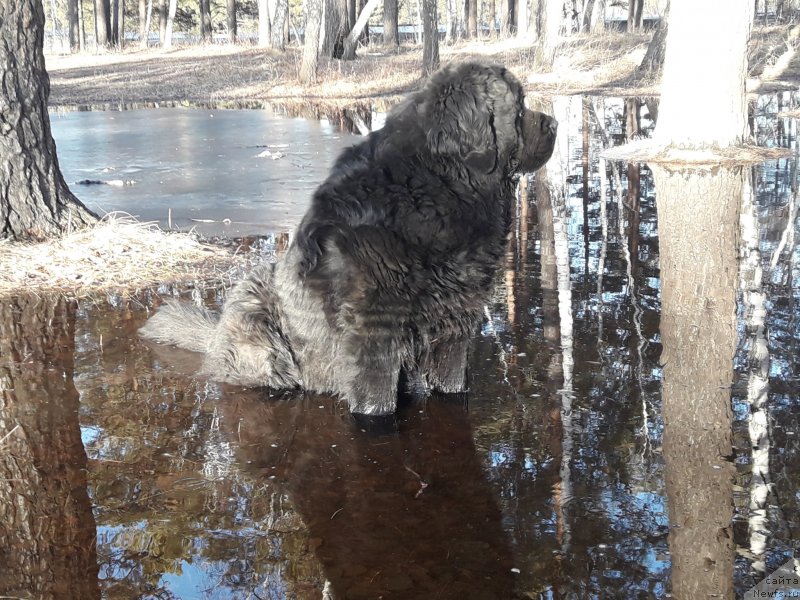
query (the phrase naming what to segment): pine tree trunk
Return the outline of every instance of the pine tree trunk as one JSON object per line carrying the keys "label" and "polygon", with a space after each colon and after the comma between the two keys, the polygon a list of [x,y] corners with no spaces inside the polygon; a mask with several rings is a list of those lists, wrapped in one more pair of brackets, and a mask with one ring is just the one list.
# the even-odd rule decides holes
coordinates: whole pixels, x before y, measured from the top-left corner
{"label": "pine tree trunk", "polygon": [[107,9],[107,0],[94,0],[95,18],[95,44],[98,49],[108,47],[110,40],[110,35],[109,12]]}
{"label": "pine tree trunk", "polygon": [[210,0],[199,0],[200,21],[201,39],[206,43],[213,43],[212,32],[212,23],[210,11]]}
{"label": "pine tree trunk", "polygon": [[60,172],[47,109],[49,93],[49,78],[45,69],[43,52],[44,14],[41,1],[36,0],[0,1],[0,64],[3,72],[2,85],[0,89],[0,238],[25,239],[37,239],[60,234],[83,227],[95,221],[96,217],[71,193]]}

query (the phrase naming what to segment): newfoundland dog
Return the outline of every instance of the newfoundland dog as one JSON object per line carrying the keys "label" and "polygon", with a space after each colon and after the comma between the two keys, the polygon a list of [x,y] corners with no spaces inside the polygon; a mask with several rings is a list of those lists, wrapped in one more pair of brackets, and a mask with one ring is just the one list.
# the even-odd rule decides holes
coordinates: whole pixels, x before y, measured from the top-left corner
{"label": "newfoundland dog", "polygon": [[446,393],[466,391],[467,352],[505,247],[510,226],[518,174],[539,169],[551,157],[558,125],[552,117],[526,109],[521,84],[502,66],[468,63],[448,66],[433,75],[425,88],[414,94],[390,113],[383,128],[340,155],[326,181],[318,188],[282,262],[257,267],[231,291],[219,315],[188,303],[168,302],[140,330],[143,337],[204,353],[203,371],[214,379],[242,385],[296,388],[333,393],[346,400],[352,413],[385,416],[395,411],[401,371],[409,382]]}

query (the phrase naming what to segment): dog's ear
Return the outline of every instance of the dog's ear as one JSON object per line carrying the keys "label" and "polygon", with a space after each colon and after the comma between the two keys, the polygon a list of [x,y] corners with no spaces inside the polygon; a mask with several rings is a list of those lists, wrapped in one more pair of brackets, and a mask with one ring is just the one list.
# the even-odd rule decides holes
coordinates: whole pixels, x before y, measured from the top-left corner
{"label": "dog's ear", "polygon": [[428,123],[428,146],[433,154],[462,160],[471,168],[483,173],[493,172],[497,165],[497,146],[492,124],[493,114],[487,87],[487,80],[491,75],[486,68],[474,67],[470,69],[444,69],[435,75],[425,92],[427,96],[424,108]]}

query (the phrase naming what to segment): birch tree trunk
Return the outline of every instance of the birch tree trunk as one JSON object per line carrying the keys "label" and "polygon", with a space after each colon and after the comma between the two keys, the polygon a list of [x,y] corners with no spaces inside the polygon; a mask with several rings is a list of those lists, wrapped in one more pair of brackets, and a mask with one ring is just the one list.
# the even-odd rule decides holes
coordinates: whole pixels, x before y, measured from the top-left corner
{"label": "birch tree trunk", "polygon": [[[724,11],[716,0],[672,0],[669,13],[659,121],[654,134],[656,143],[681,147],[730,146],[740,143],[747,137],[747,109],[745,93],[745,82],[747,71],[747,49],[754,9],[752,0],[727,0]],[[717,30],[726,32],[724,36],[708,36],[708,24],[713,22]]]}

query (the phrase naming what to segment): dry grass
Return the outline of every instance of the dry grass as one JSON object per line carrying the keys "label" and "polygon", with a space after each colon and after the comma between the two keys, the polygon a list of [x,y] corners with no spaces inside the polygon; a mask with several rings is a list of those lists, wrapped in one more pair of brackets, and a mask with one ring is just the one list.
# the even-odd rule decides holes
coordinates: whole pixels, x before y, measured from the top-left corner
{"label": "dry grass", "polygon": [[78,297],[87,297],[99,294],[118,293],[127,294],[164,283],[192,281],[209,281],[225,279],[225,272],[245,260],[230,250],[201,243],[188,234],[165,233],[152,223],[141,223],[124,214],[112,213],[100,221],[96,226],[47,242],[32,244],[0,242],[0,296],[9,296],[23,291],[55,291]]}

